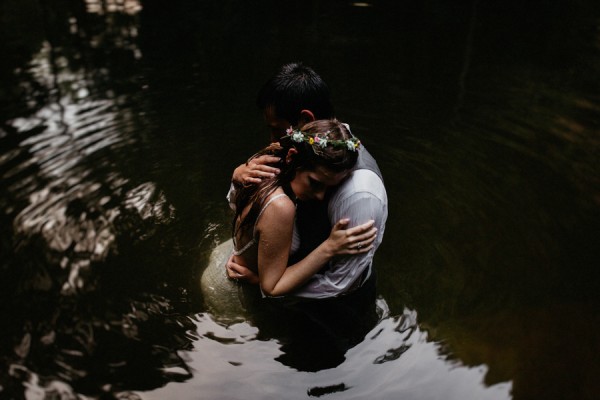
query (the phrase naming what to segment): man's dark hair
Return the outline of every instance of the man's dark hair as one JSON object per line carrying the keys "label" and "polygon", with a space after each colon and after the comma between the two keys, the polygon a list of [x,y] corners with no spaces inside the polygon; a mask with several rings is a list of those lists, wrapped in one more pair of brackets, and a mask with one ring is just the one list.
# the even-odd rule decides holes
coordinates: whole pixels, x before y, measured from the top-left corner
{"label": "man's dark hair", "polygon": [[298,124],[301,110],[306,109],[311,111],[317,119],[329,119],[334,117],[334,110],[330,98],[329,88],[320,76],[312,69],[300,63],[291,63],[283,66],[278,73],[268,80],[259,92],[257,100],[258,107],[263,110],[273,106],[276,117],[284,119],[294,126]]}

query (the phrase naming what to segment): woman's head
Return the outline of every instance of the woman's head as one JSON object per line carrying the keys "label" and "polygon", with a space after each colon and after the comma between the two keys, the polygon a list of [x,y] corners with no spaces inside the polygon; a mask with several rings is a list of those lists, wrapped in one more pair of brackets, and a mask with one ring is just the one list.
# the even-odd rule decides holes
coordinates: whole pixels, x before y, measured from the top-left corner
{"label": "woman's head", "polygon": [[317,120],[306,124],[300,129],[289,128],[286,136],[280,139],[280,145],[292,151],[292,157],[288,156],[286,160],[293,169],[311,170],[317,167],[323,167],[335,172],[339,172],[350,169],[355,165],[358,155],[359,140],[352,135],[346,125],[335,119],[329,120]]}
{"label": "woman's head", "polygon": [[280,168],[281,173],[271,180],[265,180],[257,186],[269,188],[284,186],[293,181],[299,172],[314,171],[326,171],[331,175],[347,172],[353,168],[357,161],[360,142],[357,138],[353,136],[346,125],[336,119],[329,120],[319,120],[308,123],[299,129],[289,128],[286,135],[277,142],[272,144],[254,155],[251,159],[266,154],[277,156],[281,161],[276,167]]}
{"label": "woman's head", "polygon": [[281,161],[275,166],[280,169],[280,173],[272,179],[263,180],[260,184],[244,187],[236,197],[236,216],[249,204],[253,204],[251,209],[242,225],[249,223],[269,194],[278,186],[290,186],[296,196],[302,200],[322,200],[327,189],[340,183],[347,175],[357,162],[360,141],[352,135],[346,125],[335,119],[313,121],[298,129],[289,128],[286,136],[282,137],[278,143],[274,143],[256,154],[252,158],[267,154],[279,157]]}
{"label": "woman's head", "polygon": [[335,119],[331,120],[319,120],[308,123],[298,130],[290,128],[286,137],[282,138],[280,142],[283,148],[288,148],[285,161],[287,165],[284,169],[288,175],[281,178],[289,181],[292,189],[298,198],[302,200],[323,200],[325,192],[329,187],[336,186],[345,178],[357,161],[359,142],[350,132],[345,124]]}

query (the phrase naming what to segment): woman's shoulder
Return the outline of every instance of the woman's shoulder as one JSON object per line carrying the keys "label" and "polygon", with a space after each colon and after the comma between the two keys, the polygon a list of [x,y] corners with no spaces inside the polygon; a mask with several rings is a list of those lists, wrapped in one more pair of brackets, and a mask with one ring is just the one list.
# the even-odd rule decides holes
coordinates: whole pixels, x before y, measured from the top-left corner
{"label": "woman's shoulder", "polygon": [[260,214],[256,227],[261,237],[268,233],[270,237],[276,237],[285,238],[289,232],[293,228],[296,212],[296,208],[294,202],[279,188],[267,197]]}
{"label": "woman's shoulder", "polygon": [[295,204],[284,191],[281,187],[279,187],[271,193],[265,200],[263,207],[263,213],[267,215],[282,217],[290,215],[295,215]]}
{"label": "woman's shoulder", "polygon": [[287,208],[292,207],[290,208],[295,209],[295,204],[289,196],[284,192],[283,188],[279,187],[272,192],[269,196],[267,196],[264,202],[263,208],[265,208],[272,205],[278,207],[282,207]]}

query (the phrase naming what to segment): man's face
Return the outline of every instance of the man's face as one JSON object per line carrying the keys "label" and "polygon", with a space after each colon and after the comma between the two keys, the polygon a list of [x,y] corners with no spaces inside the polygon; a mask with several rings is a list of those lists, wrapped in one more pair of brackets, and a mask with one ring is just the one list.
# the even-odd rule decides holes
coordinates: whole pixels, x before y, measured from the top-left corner
{"label": "man's face", "polygon": [[270,142],[276,142],[282,137],[286,135],[286,131],[291,125],[287,120],[276,117],[274,107],[267,107],[264,112],[264,118],[270,133]]}

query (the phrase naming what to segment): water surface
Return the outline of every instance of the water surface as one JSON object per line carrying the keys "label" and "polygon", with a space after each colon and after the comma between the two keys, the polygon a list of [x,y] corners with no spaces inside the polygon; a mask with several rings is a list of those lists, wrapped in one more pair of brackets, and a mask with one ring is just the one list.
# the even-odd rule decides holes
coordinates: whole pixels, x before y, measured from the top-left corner
{"label": "water surface", "polygon": [[[167,5],[157,1],[8,1],[0,3],[0,80],[0,304],[1,398],[83,397],[165,399],[209,398],[456,399],[593,399],[600,391],[598,277],[600,210],[599,130],[600,126],[600,10],[595,1],[528,2],[438,1],[415,4],[380,0],[366,3],[339,1],[288,2],[180,1]],[[259,326],[250,320],[227,325],[206,310],[198,284],[211,250],[228,238],[231,215],[224,200],[232,169],[268,139],[254,100],[258,88],[282,63],[300,60],[314,67],[331,87],[338,117],[348,122],[381,165],[391,208],[384,239],[376,258],[381,319],[355,346],[337,358],[281,333],[280,320]]]}

